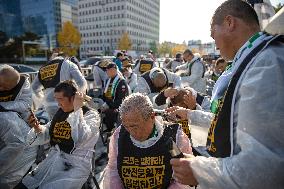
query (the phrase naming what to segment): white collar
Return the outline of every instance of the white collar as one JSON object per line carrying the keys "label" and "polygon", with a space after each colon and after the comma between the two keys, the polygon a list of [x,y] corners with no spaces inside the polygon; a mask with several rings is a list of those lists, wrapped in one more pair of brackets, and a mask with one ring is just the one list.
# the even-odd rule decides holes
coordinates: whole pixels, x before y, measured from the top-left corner
{"label": "white collar", "polygon": [[147,148],[154,145],[162,136],[164,131],[164,127],[162,122],[160,122],[156,117],[155,119],[155,124],[158,134],[158,135],[148,139],[142,142],[139,141],[135,139],[130,135],[130,138],[134,145],[140,148]]}

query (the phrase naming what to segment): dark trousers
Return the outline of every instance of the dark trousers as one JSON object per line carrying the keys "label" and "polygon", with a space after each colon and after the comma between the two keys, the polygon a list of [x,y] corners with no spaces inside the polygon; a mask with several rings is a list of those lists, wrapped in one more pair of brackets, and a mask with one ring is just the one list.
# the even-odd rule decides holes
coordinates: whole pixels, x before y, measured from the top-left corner
{"label": "dark trousers", "polygon": [[[15,186],[14,189],[29,189],[21,182]],[[38,188],[38,187],[37,186],[37,188]]]}
{"label": "dark trousers", "polygon": [[114,123],[116,123],[118,119],[118,114],[117,110],[109,109],[108,109],[104,112],[105,116],[103,121],[106,125],[107,129],[108,132],[112,131],[112,130],[115,126],[114,127]]}

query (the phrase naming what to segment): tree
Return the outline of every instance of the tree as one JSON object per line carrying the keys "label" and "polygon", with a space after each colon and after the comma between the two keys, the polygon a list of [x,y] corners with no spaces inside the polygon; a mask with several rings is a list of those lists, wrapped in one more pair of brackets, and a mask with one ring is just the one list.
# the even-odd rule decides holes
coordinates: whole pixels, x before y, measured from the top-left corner
{"label": "tree", "polygon": [[132,46],[132,45],[131,41],[127,32],[125,32],[121,35],[123,36],[119,39],[118,46],[117,48],[120,50],[130,50]]}
{"label": "tree", "polygon": [[175,45],[172,49],[172,54],[175,55],[179,52],[182,53],[188,48],[185,44],[179,44]]}
{"label": "tree", "polygon": [[64,23],[62,29],[58,34],[57,39],[58,39],[59,47],[60,51],[62,51],[66,54],[70,56],[76,56],[77,54],[77,52],[80,46],[81,40],[80,34],[79,32],[70,21],[68,21]]}
{"label": "tree", "polygon": [[[22,42],[25,41],[33,41],[38,40],[42,37],[39,37],[38,35],[31,32],[26,32],[26,33],[20,36],[15,37],[8,40],[4,45],[5,46],[0,47],[0,57],[4,58],[8,58],[21,57],[23,56]],[[28,45],[26,46],[25,47],[25,51],[34,53],[34,49],[33,51],[28,50],[31,48],[36,49],[37,52],[39,49],[38,45]],[[29,55],[28,53],[27,55]]]}
{"label": "tree", "polygon": [[168,54],[170,57],[171,55],[171,47],[169,43],[168,42],[164,42],[160,44],[158,48],[158,51],[160,55],[164,56]]}
{"label": "tree", "polygon": [[157,45],[155,41],[153,41],[149,43],[150,49],[150,51],[151,49],[153,53],[156,54],[158,53],[158,49]]}

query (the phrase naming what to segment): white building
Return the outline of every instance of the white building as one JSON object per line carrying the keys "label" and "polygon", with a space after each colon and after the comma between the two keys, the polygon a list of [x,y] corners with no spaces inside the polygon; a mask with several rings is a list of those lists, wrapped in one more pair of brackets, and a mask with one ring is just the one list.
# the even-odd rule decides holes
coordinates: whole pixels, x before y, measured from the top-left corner
{"label": "white building", "polygon": [[202,51],[202,45],[201,40],[189,40],[188,42],[188,46],[190,50],[196,50],[200,52]]}
{"label": "white building", "polygon": [[218,51],[216,48],[216,46],[215,42],[202,43],[202,41],[200,40],[189,40],[188,43],[188,47],[189,49],[194,51],[195,50],[196,50],[205,55],[220,55],[219,49]]}
{"label": "white building", "polygon": [[141,53],[149,50],[149,43],[154,41],[158,43],[159,39],[159,34],[160,0],[79,0],[78,5],[79,9],[79,28],[81,35],[81,48],[80,46],[81,57],[97,54],[111,54],[117,48],[118,42],[124,32],[127,32],[131,40],[132,44],[131,50],[139,51]]}

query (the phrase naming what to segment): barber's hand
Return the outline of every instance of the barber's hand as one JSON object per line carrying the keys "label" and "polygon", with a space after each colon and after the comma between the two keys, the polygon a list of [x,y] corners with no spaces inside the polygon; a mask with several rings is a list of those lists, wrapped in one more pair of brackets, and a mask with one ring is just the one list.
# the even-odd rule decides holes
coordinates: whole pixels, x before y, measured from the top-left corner
{"label": "barber's hand", "polygon": [[164,90],[164,96],[167,97],[172,98],[176,96],[178,94],[178,90],[174,88],[168,88]]}
{"label": "barber's hand", "polygon": [[194,176],[190,165],[191,161],[194,157],[195,156],[190,155],[186,155],[186,158],[172,158],[170,162],[174,173],[173,174],[174,179],[178,182],[185,185],[195,186],[199,184]]}
{"label": "barber's hand", "polygon": [[28,118],[28,122],[30,126],[30,127],[34,128],[35,132],[37,133],[41,132],[41,129],[40,124],[34,113],[31,111],[31,113]]}
{"label": "barber's hand", "polygon": [[181,120],[183,120],[188,119],[187,115],[190,110],[177,106],[175,106],[173,107],[167,108],[166,111],[170,116],[178,118]]}
{"label": "barber's hand", "polygon": [[76,111],[82,107],[83,105],[85,94],[81,92],[76,92],[73,103],[74,111]]}
{"label": "barber's hand", "polygon": [[184,95],[183,99],[185,104],[186,104],[188,109],[195,110],[196,108],[196,102],[197,104],[196,99],[196,97],[194,95],[193,96],[191,92],[189,92],[185,95]]}

